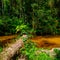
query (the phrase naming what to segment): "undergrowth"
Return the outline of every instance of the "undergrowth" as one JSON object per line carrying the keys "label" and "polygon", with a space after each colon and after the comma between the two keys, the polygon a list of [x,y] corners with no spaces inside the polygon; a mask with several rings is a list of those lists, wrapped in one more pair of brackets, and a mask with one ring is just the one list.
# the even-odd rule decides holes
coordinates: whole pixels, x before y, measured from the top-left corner
{"label": "undergrowth", "polygon": [[24,41],[24,47],[20,49],[21,54],[24,55],[25,55],[26,59],[27,60],[52,60],[52,58],[47,54],[43,52],[40,52],[40,48],[37,48],[35,43],[31,42],[31,40],[29,40],[27,41],[26,39],[22,41]]}

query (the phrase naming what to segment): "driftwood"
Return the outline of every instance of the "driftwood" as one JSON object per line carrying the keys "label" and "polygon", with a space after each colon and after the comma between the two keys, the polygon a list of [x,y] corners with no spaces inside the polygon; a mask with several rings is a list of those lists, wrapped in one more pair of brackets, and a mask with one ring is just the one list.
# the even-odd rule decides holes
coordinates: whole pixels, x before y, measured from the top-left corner
{"label": "driftwood", "polygon": [[20,37],[20,39],[18,40],[13,44],[9,47],[7,48],[2,52],[1,52],[0,56],[0,60],[10,60],[11,58],[12,57],[13,57],[16,52],[23,46],[23,42],[22,39],[23,38],[27,37],[25,36],[27,35],[23,35],[21,39]]}

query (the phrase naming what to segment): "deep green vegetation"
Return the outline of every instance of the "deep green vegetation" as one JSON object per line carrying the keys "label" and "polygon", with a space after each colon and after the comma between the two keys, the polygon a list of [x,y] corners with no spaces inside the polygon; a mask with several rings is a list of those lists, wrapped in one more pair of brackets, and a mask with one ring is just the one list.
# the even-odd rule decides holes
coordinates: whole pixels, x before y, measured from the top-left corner
{"label": "deep green vegetation", "polygon": [[60,7],[58,6],[60,6],[59,2],[60,2],[59,0],[27,0],[29,1],[23,0],[0,0],[0,35],[9,35],[17,33],[21,33],[21,35],[24,31],[24,33],[28,33],[40,35],[49,35],[47,34],[52,35],[60,34],[60,22],[59,19],[60,21],[59,17],[60,18],[59,14],[60,15],[59,11]]}
{"label": "deep green vegetation", "polygon": [[47,54],[45,52],[41,52],[40,53],[41,49],[36,47],[36,43],[35,45],[31,40],[27,41],[27,39],[23,39],[24,43],[24,48],[23,46],[20,50],[20,52],[22,55],[23,56],[27,57],[24,59],[29,60],[53,60],[53,58],[52,58]]}
{"label": "deep green vegetation", "polygon": [[37,48],[35,42],[34,44],[31,40],[23,39],[24,43],[24,48],[23,46],[20,50],[20,54],[22,54],[22,59],[25,55],[25,59],[28,60],[60,60],[60,50],[59,49],[55,49],[52,51],[54,51],[56,55],[50,56],[49,54],[52,52],[48,53],[44,52],[46,51],[43,52],[41,51],[45,49],[41,48]]}
{"label": "deep green vegetation", "polygon": [[57,55],[55,56],[55,60],[60,60],[60,50],[56,49],[55,50],[55,51]]}
{"label": "deep green vegetation", "polygon": [[[23,57],[25,55],[26,56],[26,60],[49,60],[47,59],[52,60],[52,58],[47,54],[43,52],[39,52],[38,50],[40,50],[38,48],[34,46],[32,42],[29,43],[24,46],[24,48],[22,48],[22,51],[21,49]],[[31,46],[30,47],[30,45],[31,45]]]}
{"label": "deep green vegetation", "polygon": [[[60,0],[0,0],[0,35],[7,35],[18,34],[22,35],[23,34],[40,35],[60,35]],[[36,53],[39,53],[35,51],[39,50],[35,45],[34,43],[30,42],[27,43],[25,43],[24,48],[21,49],[21,53],[24,54],[26,55],[24,56],[26,56],[28,60],[52,60],[50,56],[45,53],[41,53],[37,55]],[[60,60],[60,51],[58,51],[57,54],[56,59],[59,60]],[[0,48],[0,52],[3,50],[1,46]],[[24,43],[26,40],[27,39],[24,39]]]}

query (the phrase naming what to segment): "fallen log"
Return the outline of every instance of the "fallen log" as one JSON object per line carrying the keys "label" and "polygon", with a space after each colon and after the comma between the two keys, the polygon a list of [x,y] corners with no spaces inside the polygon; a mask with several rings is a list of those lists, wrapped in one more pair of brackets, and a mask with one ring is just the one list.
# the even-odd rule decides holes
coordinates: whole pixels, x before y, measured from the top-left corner
{"label": "fallen log", "polygon": [[22,38],[21,38],[18,40],[13,44],[7,48],[2,52],[1,52],[0,56],[0,60],[10,60],[11,58],[12,57],[13,57],[16,52],[23,46],[23,42],[22,39],[28,37],[26,35],[24,36],[23,34]]}

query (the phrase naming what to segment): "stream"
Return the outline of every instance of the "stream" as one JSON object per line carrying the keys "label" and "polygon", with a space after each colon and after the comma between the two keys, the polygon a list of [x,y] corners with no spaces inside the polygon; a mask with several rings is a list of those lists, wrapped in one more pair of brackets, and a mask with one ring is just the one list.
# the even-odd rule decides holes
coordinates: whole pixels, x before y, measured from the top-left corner
{"label": "stream", "polygon": [[[32,40],[32,42],[36,43],[37,47],[40,48],[57,48],[55,47],[59,48],[60,46],[60,36],[36,36],[30,40]],[[17,35],[12,35],[10,36],[0,36],[0,42],[4,42],[2,44],[6,43],[7,42],[11,42],[12,39],[17,37]]]}
{"label": "stream", "polygon": [[38,47],[41,48],[39,47],[44,48],[60,48],[60,36],[37,36],[33,38],[32,37],[32,41],[37,44],[37,48]]}
{"label": "stream", "polygon": [[13,43],[14,39],[19,35],[11,35],[9,36],[0,36],[0,45],[4,46],[8,44],[9,43]]}

